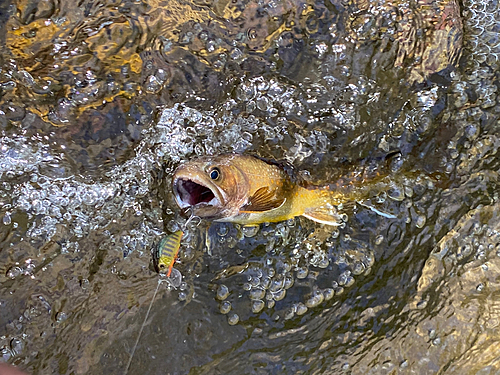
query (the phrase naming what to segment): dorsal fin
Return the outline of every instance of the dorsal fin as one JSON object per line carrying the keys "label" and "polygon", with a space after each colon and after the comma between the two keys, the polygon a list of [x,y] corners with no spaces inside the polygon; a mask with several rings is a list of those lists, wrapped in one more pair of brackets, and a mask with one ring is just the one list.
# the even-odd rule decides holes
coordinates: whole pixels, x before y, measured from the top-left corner
{"label": "dorsal fin", "polygon": [[257,190],[248,200],[247,204],[240,208],[240,212],[246,212],[244,213],[253,212],[259,212],[271,210],[279,207],[285,202],[286,198],[282,198],[276,197],[275,191],[271,191],[269,187],[265,186]]}
{"label": "dorsal fin", "polygon": [[342,221],[338,214],[336,209],[332,207],[324,206],[318,207],[312,207],[307,209],[302,216],[317,222],[324,224],[336,226],[341,225]]}

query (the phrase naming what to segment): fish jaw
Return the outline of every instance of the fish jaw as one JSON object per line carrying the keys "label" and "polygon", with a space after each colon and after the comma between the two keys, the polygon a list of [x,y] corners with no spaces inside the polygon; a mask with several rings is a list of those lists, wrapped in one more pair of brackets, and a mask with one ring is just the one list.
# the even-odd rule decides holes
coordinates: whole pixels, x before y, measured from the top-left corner
{"label": "fish jaw", "polygon": [[198,173],[196,169],[194,170],[188,166],[182,166],[174,173],[173,184],[172,183],[175,200],[179,207],[183,210],[191,208],[194,215],[205,218],[216,217],[220,215],[226,201],[226,198],[223,191],[220,189],[208,179]]}

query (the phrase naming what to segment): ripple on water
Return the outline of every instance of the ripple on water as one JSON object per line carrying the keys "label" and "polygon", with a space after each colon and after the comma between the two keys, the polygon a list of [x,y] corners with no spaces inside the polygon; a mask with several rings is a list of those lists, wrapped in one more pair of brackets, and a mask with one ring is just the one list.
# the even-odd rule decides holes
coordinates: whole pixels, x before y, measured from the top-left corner
{"label": "ripple on water", "polygon": [[[460,55],[462,26],[455,1],[405,2],[330,4],[263,1],[258,7],[252,1],[210,6],[173,2],[168,9],[157,4],[89,2],[58,8],[49,2],[29,3],[16,2],[2,17],[6,22],[6,57],[1,68],[0,145],[0,211],[2,221],[1,282],[10,305],[20,307],[20,312],[2,309],[1,359],[29,365],[35,371],[89,373],[121,373],[129,355],[130,341],[156,286],[156,275],[149,270],[150,249],[166,229],[178,229],[184,221],[174,211],[168,180],[175,165],[196,155],[238,151],[291,162],[307,181],[336,179],[369,157],[382,159],[395,150],[402,151],[386,167],[401,176],[410,163],[411,176],[365,204],[372,207],[348,207],[341,214],[342,225],[322,235],[316,225],[301,219],[257,228],[218,226],[211,256],[204,254],[203,229],[189,231],[173,272],[178,278],[178,292],[161,288],[147,341],[141,341],[137,360],[142,372],[163,367],[168,354],[170,371],[188,372],[193,368],[224,373],[262,371],[308,372],[312,367],[321,372],[350,371],[356,372],[425,371],[425,363],[438,364],[443,347],[457,346],[451,334],[426,318],[448,303],[454,306],[454,319],[474,316],[474,308],[454,303],[454,275],[476,274],[466,284],[473,296],[493,293],[495,262],[484,238],[488,228],[475,228],[460,247],[449,246],[443,267],[453,265],[439,299],[425,287],[425,276],[442,275],[429,261],[419,282],[418,312],[405,307],[427,251],[469,208],[495,201],[495,177],[482,172],[497,170],[497,87],[493,78],[498,70],[497,5],[470,1],[463,4],[468,42],[461,69],[450,69]],[[491,315],[478,318],[477,324],[493,335],[496,327],[495,306],[486,306]],[[480,361],[450,361],[453,372],[477,372]],[[489,342],[464,320],[460,337],[471,337],[478,342]],[[470,194],[446,185],[449,177],[456,186],[466,182]],[[432,180],[413,178],[420,173],[434,174]],[[222,272],[232,266],[244,266],[232,274]],[[413,339],[398,341],[398,332]],[[413,321],[419,330],[405,331]],[[482,346],[475,353],[489,353]]]}

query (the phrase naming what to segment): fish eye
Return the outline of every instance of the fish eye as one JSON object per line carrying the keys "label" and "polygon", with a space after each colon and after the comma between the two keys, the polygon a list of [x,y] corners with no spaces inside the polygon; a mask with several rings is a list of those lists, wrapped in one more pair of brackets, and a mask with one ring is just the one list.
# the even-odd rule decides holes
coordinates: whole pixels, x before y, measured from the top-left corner
{"label": "fish eye", "polygon": [[221,173],[219,169],[220,168],[214,167],[214,169],[213,167],[209,173],[210,178],[213,180],[218,180],[220,177]]}

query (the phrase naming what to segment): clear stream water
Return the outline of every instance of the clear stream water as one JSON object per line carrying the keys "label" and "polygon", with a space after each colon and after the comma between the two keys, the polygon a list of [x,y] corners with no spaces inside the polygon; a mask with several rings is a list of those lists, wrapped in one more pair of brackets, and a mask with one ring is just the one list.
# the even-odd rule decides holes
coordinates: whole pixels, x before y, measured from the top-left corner
{"label": "clear stream water", "polygon": [[498,1],[298,1],[294,0],[208,1],[119,1],[13,0],[0,3],[0,358],[32,374],[123,374],[160,278],[154,270],[150,256],[156,242],[184,224],[172,198],[170,181],[176,165],[197,155],[243,152],[289,162],[301,177],[313,183],[336,183],[379,171],[392,181],[386,192],[371,195],[363,204],[346,204],[339,228],[325,227],[302,218],[255,228],[204,222],[189,227],[182,242],[176,284],[161,283],[127,373],[133,374],[499,374],[500,219],[498,190],[500,14]]}

